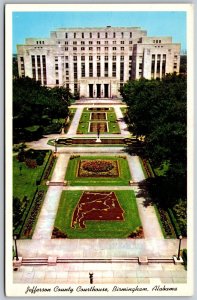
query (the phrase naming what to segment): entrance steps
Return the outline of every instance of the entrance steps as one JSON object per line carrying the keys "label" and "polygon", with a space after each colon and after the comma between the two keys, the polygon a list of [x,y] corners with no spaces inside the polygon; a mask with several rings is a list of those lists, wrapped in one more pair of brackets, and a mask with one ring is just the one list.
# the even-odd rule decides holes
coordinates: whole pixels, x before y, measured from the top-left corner
{"label": "entrance steps", "polygon": [[141,257],[121,258],[76,258],[56,257],[43,257],[25,258],[21,258],[21,265],[24,266],[31,266],[50,265],[55,265],[59,263],[136,263],[140,264],[159,263],[173,263],[174,265],[174,257],[154,257],[150,258],[146,257]]}

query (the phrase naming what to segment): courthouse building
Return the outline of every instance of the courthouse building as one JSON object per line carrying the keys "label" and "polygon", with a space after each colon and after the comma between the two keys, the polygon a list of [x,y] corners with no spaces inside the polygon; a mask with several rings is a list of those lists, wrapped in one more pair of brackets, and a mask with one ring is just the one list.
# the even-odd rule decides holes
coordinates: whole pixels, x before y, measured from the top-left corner
{"label": "courthouse building", "polygon": [[72,93],[79,93],[80,97],[97,98],[106,98],[119,97],[119,89],[126,81],[143,77],[148,79],[155,78],[161,78],[167,73],[179,73],[180,63],[180,44],[176,43],[172,43],[172,37],[148,37],[147,32],[138,27],[114,27],[108,26],[101,28],[62,28],[51,32],[49,38],[27,38],[24,45],[17,45],[17,50],[19,73],[21,77],[27,76],[41,82],[42,84],[50,87],[59,86],[69,87]]}

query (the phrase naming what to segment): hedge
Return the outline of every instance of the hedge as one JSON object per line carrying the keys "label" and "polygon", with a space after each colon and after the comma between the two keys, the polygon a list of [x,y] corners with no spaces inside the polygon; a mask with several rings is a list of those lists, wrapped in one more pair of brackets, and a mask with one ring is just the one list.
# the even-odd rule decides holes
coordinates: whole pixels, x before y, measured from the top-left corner
{"label": "hedge", "polygon": [[170,218],[170,219],[174,228],[177,238],[181,235],[181,231],[176,219],[174,215],[172,210],[169,208],[168,207],[168,211]]}

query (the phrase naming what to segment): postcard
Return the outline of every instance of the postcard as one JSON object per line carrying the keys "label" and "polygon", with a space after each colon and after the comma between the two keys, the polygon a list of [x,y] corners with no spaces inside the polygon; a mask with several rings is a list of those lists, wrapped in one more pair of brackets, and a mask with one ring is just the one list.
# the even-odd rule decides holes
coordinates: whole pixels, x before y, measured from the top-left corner
{"label": "postcard", "polygon": [[5,201],[6,215],[6,296],[36,296],[189,296],[193,294],[193,107],[193,4],[138,4],[5,4],[5,65],[6,91],[5,96],[6,128],[6,197]]}

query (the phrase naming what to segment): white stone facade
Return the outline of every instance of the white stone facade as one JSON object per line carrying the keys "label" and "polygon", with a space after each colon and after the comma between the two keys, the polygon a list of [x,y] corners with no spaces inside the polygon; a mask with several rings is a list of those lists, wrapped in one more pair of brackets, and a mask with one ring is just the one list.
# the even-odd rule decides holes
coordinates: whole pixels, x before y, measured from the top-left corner
{"label": "white stone facade", "polygon": [[138,27],[114,27],[108,26],[101,28],[64,28],[51,32],[50,37],[46,39],[32,38],[27,38],[25,45],[17,45],[17,49],[19,72],[19,76],[26,76],[41,81],[42,84],[50,87],[59,86],[66,86],[70,88],[72,93],[78,92],[81,97],[98,98],[106,98],[119,97],[119,89],[126,81],[143,77],[148,79],[161,77],[167,73],[179,72],[180,64],[180,44],[172,43],[172,37],[147,37],[146,31],[142,30]]}

